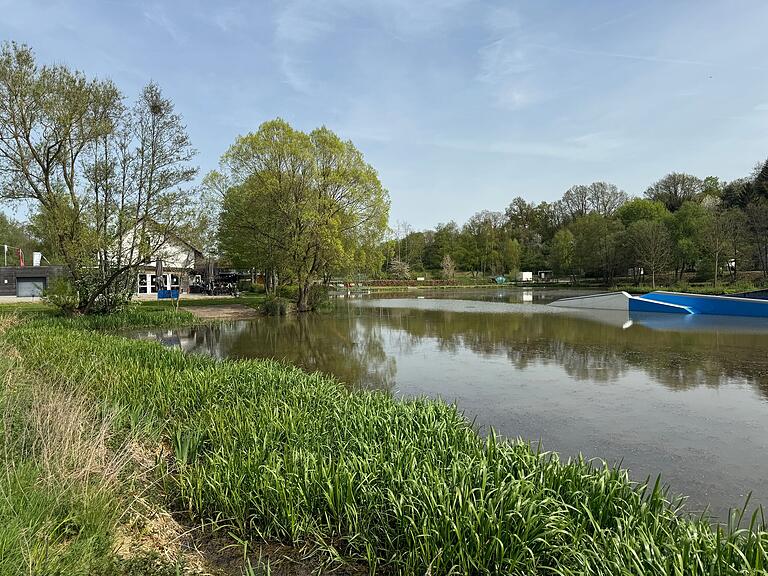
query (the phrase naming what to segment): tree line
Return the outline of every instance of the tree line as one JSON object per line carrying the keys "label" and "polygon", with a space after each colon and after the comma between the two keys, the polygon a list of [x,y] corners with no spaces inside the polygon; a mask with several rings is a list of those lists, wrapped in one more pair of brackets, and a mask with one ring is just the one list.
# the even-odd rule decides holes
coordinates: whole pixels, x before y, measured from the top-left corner
{"label": "tree line", "polygon": [[657,276],[663,272],[680,281],[686,272],[696,272],[699,277],[714,279],[716,285],[721,272],[735,275],[737,270],[759,270],[768,278],[768,165],[768,161],[758,165],[751,175],[729,182],[713,177],[700,178],[690,174],[672,172],[648,186],[642,197],[631,197],[612,183],[600,182],[570,187],[556,202],[529,202],[521,197],[514,198],[503,212],[482,210],[461,226],[454,221],[439,224],[433,229],[414,231],[406,224],[399,223],[382,247],[385,257],[384,270],[395,276],[405,276],[411,272],[440,271],[447,277],[457,269],[479,276],[517,273],[521,270],[539,271],[548,270],[559,276],[596,278],[609,285],[618,276],[631,276],[637,282],[642,276],[655,285]]}

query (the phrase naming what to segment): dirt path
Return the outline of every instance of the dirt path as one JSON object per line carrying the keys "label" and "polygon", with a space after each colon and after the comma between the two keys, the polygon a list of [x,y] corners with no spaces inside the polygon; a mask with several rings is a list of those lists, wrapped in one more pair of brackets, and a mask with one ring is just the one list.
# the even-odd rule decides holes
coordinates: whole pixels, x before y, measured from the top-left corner
{"label": "dirt path", "polygon": [[184,310],[188,311],[199,318],[206,319],[221,319],[234,320],[251,319],[259,317],[259,313],[254,309],[244,305],[238,304],[230,305],[193,306],[184,307]]}

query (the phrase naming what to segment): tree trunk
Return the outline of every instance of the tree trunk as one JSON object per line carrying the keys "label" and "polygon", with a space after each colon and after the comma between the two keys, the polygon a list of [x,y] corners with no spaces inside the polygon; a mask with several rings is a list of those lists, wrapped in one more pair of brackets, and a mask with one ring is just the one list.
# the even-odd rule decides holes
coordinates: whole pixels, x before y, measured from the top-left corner
{"label": "tree trunk", "polygon": [[715,255],[714,277],[714,290],[716,293],[717,289],[718,272],[719,268],[719,254],[717,251]]}
{"label": "tree trunk", "polygon": [[306,312],[310,310],[308,301],[308,295],[310,284],[309,282],[306,282],[299,284],[299,287],[297,303],[297,312]]}

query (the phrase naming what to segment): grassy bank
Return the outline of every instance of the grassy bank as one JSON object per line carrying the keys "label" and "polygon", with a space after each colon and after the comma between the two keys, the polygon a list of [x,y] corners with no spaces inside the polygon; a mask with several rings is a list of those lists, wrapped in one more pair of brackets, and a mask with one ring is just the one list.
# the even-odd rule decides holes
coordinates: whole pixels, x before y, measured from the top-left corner
{"label": "grassy bank", "polygon": [[706,521],[683,519],[657,486],[633,486],[623,470],[591,466],[586,462],[561,463],[554,456],[538,454],[525,444],[505,442],[493,436],[482,440],[454,408],[433,400],[398,401],[383,393],[351,392],[334,380],[268,361],[216,361],[88,330],[86,326],[36,319],[11,328],[4,338],[22,354],[26,371],[44,379],[67,383],[85,382],[104,408],[119,415],[114,424],[125,433],[167,445],[170,455],[156,469],[169,501],[196,521],[228,525],[239,538],[277,540],[322,551],[330,558],[360,559],[374,571],[410,574],[762,574],[768,557],[768,536],[754,519],[745,519],[746,530],[711,527]]}
{"label": "grassy bank", "polygon": [[655,288],[650,285],[643,285],[626,284],[611,287],[612,290],[622,290],[634,294],[644,294],[655,290],[662,291],[683,292],[696,294],[717,295],[725,295],[750,291],[760,289],[753,284],[749,283],[719,284],[716,290],[712,283],[700,284],[689,284],[657,285]]}

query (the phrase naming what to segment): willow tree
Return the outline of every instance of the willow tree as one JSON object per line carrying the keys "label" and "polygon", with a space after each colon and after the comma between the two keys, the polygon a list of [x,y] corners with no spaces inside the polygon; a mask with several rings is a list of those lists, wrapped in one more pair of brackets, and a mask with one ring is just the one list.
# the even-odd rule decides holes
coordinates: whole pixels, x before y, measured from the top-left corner
{"label": "willow tree", "polygon": [[294,280],[298,286],[297,308],[302,312],[309,308],[308,295],[311,285],[330,270],[375,269],[382,263],[376,252],[388,224],[389,199],[376,173],[351,142],[342,140],[327,128],[319,128],[308,134],[294,129],[285,121],[277,119],[262,124],[257,132],[239,137],[221,159],[219,171],[208,176],[207,181],[214,183],[223,193],[219,232],[222,252],[237,262]]}
{"label": "willow tree", "polygon": [[194,153],[180,118],[155,84],[148,84],[133,106],[127,106],[120,91],[108,80],[89,79],[64,65],[38,66],[30,47],[5,43],[0,51],[0,198],[28,203],[34,211],[33,225],[53,254],[65,264],[77,293],[76,309],[85,313],[96,310],[109,311],[130,297],[136,281],[136,268],[159,257],[168,239],[177,234],[190,205],[190,198],[178,187],[193,178],[196,170],[188,164]]}

